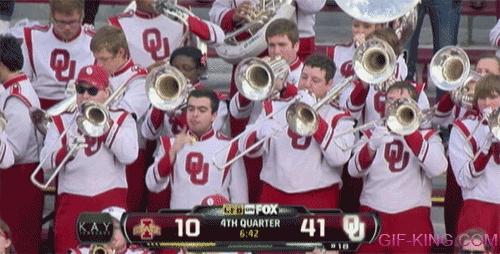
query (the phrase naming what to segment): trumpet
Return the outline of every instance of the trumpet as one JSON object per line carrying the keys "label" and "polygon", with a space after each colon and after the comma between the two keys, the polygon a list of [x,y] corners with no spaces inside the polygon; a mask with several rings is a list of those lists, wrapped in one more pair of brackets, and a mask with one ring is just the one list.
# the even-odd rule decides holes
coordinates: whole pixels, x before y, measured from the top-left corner
{"label": "trumpet", "polygon": [[95,244],[97,245],[92,245],[89,251],[89,253],[94,254],[114,254],[115,252],[115,250],[112,250],[110,253],[108,250],[104,245],[100,244]]}
{"label": "trumpet", "polygon": [[327,93],[322,99],[312,106],[310,106],[302,102],[296,102],[289,107],[286,112],[286,117],[289,128],[294,132],[301,136],[310,136],[314,134],[317,130],[319,126],[318,115],[318,109],[327,103],[333,100],[340,95],[343,90],[351,83],[353,77],[349,77],[340,84],[336,86]]}
{"label": "trumpet", "polygon": [[459,47],[453,46],[446,46],[435,53],[431,60],[429,75],[435,86],[445,91],[449,91],[456,90],[465,84],[470,72],[470,61],[465,51]]}
{"label": "trumpet", "polygon": [[186,102],[187,97],[192,88],[182,72],[173,66],[167,64],[162,66],[161,66],[154,69],[149,73],[146,79],[146,93],[148,96],[149,100],[154,107],[164,111],[173,111],[182,107]]}
{"label": "trumpet", "polygon": [[276,79],[285,79],[288,75],[289,71],[289,67],[286,61],[279,57],[272,59],[266,60],[255,57],[251,57],[243,60],[237,67],[235,73],[235,82],[238,90],[242,95],[250,100],[256,101],[263,100],[272,96],[275,91],[276,93]]}

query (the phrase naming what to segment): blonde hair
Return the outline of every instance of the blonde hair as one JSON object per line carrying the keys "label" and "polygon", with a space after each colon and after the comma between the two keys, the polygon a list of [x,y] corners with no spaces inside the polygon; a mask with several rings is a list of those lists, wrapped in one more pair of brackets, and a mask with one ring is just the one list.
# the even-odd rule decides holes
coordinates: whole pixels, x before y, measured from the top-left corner
{"label": "blonde hair", "polygon": [[477,83],[474,90],[474,104],[478,105],[477,104],[478,99],[484,99],[488,97],[496,95],[495,94],[500,97],[500,76],[489,74],[489,75],[482,77]]}
{"label": "blonde hair", "polygon": [[50,0],[49,3],[50,10],[52,15],[55,12],[61,13],[69,15],[76,11],[80,13],[83,19],[84,9],[84,1],[82,0]]}
{"label": "blonde hair", "polygon": [[96,32],[91,41],[90,46],[92,52],[98,52],[105,49],[115,56],[118,52],[122,47],[124,49],[127,56],[129,55],[129,51],[128,46],[125,35],[121,29],[109,25],[105,25]]}

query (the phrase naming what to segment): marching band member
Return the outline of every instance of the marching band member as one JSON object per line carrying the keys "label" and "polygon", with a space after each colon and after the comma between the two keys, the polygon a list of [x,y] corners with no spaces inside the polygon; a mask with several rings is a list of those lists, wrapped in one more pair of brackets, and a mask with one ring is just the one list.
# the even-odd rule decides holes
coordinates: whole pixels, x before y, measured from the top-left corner
{"label": "marching band member", "polygon": [[[350,159],[348,167],[349,174],[354,177],[363,177],[363,187],[360,199],[361,206],[359,211],[363,212],[374,211],[378,212],[382,225],[381,234],[404,234],[408,235],[417,234],[433,234],[430,215],[432,184],[431,186],[431,178],[446,172],[447,165],[443,146],[440,138],[436,131],[431,129],[419,129],[408,135],[402,136],[392,134],[386,126],[379,125],[365,132],[362,140],[368,142],[355,151],[354,156]],[[383,252],[398,253],[408,252],[417,253],[430,253],[430,246],[416,246],[404,241],[395,246],[382,246],[377,242],[370,244],[362,245],[359,251],[363,253]],[[391,103],[399,99],[417,99],[415,88],[411,84],[404,82],[397,82],[388,88],[386,95],[385,107],[386,111]]]}
{"label": "marching band member", "polygon": [[491,46],[492,46],[497,49],[496,54],[499,58],[500,56],[500,19],[499,19],[494,27],[490,30],[489,37],[490,42]]}
{"label": "marching band member", "polygon": [[17,253],[11,239],[12,235],[11,231],[8,225],[0,218],[0,253],[10,254],[13,253]]}
{"label": "marching band member", "polygon": [[[295,23],[285,19],[276,19],[267,26],[265,35],[268,49],[267,49],[270,59],[278,57],[283,59],[289,64],[289,73],[285,80],[275,80],[274,90],[280,92],[273,99],[293,97],[297,94],[297,87],[303,66],[297,54],[299,50],[299,32]],[[262,110],[262,101],[255,102],[248,99],[238,91],[232,98],[230,102],[230,112],[232,133],[242,133],[244,126],[248,123],[253,123],[260,114]],[[262,166],[261,158],[252,158],[244,157],[244,160],[248,178],[250,198],[250,202],[256,202],[260,194],[262,183],[259,178],[260,173]],[[242,123],[237,125],[233,123]]]}
{"label": "marching band member", "polygon": [[[302,61],[309,55],[313,53],[315,49],[315,33],[314,29],[316,14],[321,11],[327,0],[294,0],[293,4],[296,9],[296,19],[300,36],[300,43],[299,56]],[[219,24],[226,33],[236,29],[243,23],[247,16],[251,16],[256,4],[263,1],[253,0],[216,0],[213,4],[209,12],[210,18],[211,21]]]}
{"label": "marching band member", "polygon": [[[47,172],[58,167],[63,167],[59,175],[58,188],[58,204],[55,217],[55,253],[63,252],[78,245],[76,237],[76,221],[79,213],[86,211],[100,211],[106,207],[113,206],[127,207],[127,184],[125,170],[125,165],[129,164],[136,160],[138,151],[137,128],[135,121],[131,114],[122,110],[109,110],[109,123],[111,127],[102,135],[96,138],[87,136],[76,126],[75,121],[82,118],[82,106],[87,102],[104,103],[110,95],[108,72],[95,64],[81,69],[76,80],[77,104],[79,110],[75,112],[68,112],[52,117],[52,124],[49,125],[40,158],[51,157],[43,162],[43,168]],[[70,159],[64,166],[61,162],[68,155]],[[68,153],[75,145],[78,149],[72,154]],[[67,128],[67,133],[63,137],[59,137]]]}
{"label": "marching band member", "polygon": [[[109,80],[111,89],[115,92],[122,84],[126,84],[127,87],[121,98],[116,102],[114,106],[125,110],[133,114],[138,123],[141,123],[147,110],[149,105],[149,101],[146,95],[145,82],[147,73],[146,69],[136,65],[130,57],[128,45],[124,33],[121,29],[107,25],[100,28],[92,39],[90,45],[93,54],[96,60],[96,64],[106,70],[110,76]],[[139,154],[137,160],[128,166],[126,171],[128,187],[127,207],[129,207],[129,211],[139,211],[143,209],[146,190],[144,183],[144,177],[147,166],[146,145],[144,140],[140,138],[139,145]]]}
{"label": "marching band member", "polygon": [[24,30],[24,42],[22,45],[24,60],[23,72],[32,80],[33,86],[39,97],[42,109],[47,109],[61,100],[65,98],[65,89],[68,81],[73,80],[78,71],[84,66],[92,64],[94,60],[89,47],[90,41],[94,33],[92,26],[82,25],[84,2],[83,0],[49,0],[51,25],[27,27]]}
{"label": "marching band member", "polygon": [[[153,106],[149,109],[141,130],[144,137],[153,141],[162,135],[173,136],[180,133],[183,128],[187,126],[186,115],[185,109],[180,108],[172,112],[165,112]],[[182,47],[175,50],[174,51],[169,59],[169,64],[180,71],[195,90],[204,89],[205,85],[200,80],[200,79],[207,69],[207,59],[198,48],[192,47]],[[222,131],[225,124],[226,125],[228,112],[226,103],[221,100],[217,110],[217,116],[213,125],[214,130],[218,131]],[[218,98],[222,100],[222,95],[218,94]]]}
{"label": "marching band member", "polygon": [[[264,109],[256,123],[257,129],[245,135],[240,145],[240,151],[247,149],[259,140],[266,139],[262,145],[251,151],[247,156],[263,156],[263,166],[260,178],[264,182],[260,196],[259,202],[266,203],[277,203],[285,205],[303,205],[308,208],[338,208],[338,197],[341,184],[341,174],[342,166],[348,161],[351,150],[346,148],[352,146],[354,139],[353,133],[332,140],[333,134],[351,130],[354,124],[348,112],[344,111],[334,104],[327,103],[321,107],[318,114],[319,127],[312,136],[303,137],[290,130],[285,128],[287,123],[285,118],[286,112],[282,108],[289,104],[286,100],[265,100]],[[335,70],[333,62],[325,56],[312,55],[305,61],[299,84],[300,94],[308,104],[315,104],[310,93],[319,99],[323,98],[332,87],[332,80]],[[279,110],[271,119],[265,119],[267,115]]]}
{"label": "marching band member", "polygon": [[461,188],[464,201],[458,220],[457,233],[462,233],[471,228],[479,227],[485,230],[488,235],[500,234],[500,230],[498,226],[500,206],[500,195],[498,191],[500,187],[498,181],[500,165],[500,141],[493,136],[486,120],[484,120],[492,111],[500,108],[500,77],[492,75],[488,75],[480,79],[476,85],[474,96],[474,102],[481,114],[473,115],[455,121],[451,132],[449,144],[449,153],[450,161],[457,183]]}
{"label": "marching band member", "polygon": [[[174,209],[190,209],[194,206],[201,204],[204,199],[213,197],[224,198],[233,203],[248,203],[247,179],[241,160],[237,160],[234,164],[220,170],[212,163],[213,157],[219,163],[223,163],[232,159],[238,153],[237,142],[230,143],[225,136],[214,130],[212,126],[217,114],[213,109],[218,108],[219,100],[214,92],[207,90],[192,90],[189,95],[187,101],[187,126],[173,138],[166,136],[161,137],[153,165],[149,167],[146,177],[146,183],[150,191],[161,191],[171,184],[172,193],[170,207]],[[217,156],[216,151],[223,149],[223,157]]]}
{"label": "marching band member", "polygon": [[[37,132],[30,118],[30,107],[40,108],[40,102],[28,78],[21,70],[23,63],[22,50],[17,40],[10,36],[0,36],[0,81],[3,85],[0,94],[0,108],[7,122],[0,135],[0,215],[9,225],[13,226],[12,237],[13,244],[17,246],[17,251],[21,253],[38,253],[41,242],[40,236],[43,206],[43,193],[30,182],[30,177],[37,165],[38,160],[38,148],[42,142],[42,136]],[[43,174],[39,174],[38,178],[43,178]]]}
{"label": "marching band member", "polygon": [[182,24],[168,17],[157,12],[154,8],[154,0],[136,0],[136,11],[132,10],[125,13],[110,17],[108,21],[112,25],[120,28],[124,31],[129,47],[131,57],[137,64],[146,68],[158,62],[164,63],[174,49],[183,46],[183,35],[186,29],[191,33],[195,35],[210,46],[216,46],[224,40],[224,33],[219,26],[207,21],[202,20],[195,16],[187,16],[188,29]]}

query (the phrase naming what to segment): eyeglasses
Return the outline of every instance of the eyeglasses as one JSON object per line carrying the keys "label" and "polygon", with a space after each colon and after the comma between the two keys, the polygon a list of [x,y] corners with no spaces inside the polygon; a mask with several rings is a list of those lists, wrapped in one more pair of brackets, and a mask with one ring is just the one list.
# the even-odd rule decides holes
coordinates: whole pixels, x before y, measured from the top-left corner
{"label": "eyeglasses", "polygon": [[84,94],[86,90],[88,94],[92,96],[96,96],[98,93],[98,88],[97,88],[94,86],[87,87],[80,85],[76,85],[75,89],[78,94]]}
{"label": "eyeglasses", "polygon": [[69,26],[74,26],[78,24],[78,25],[80,24],[80,20],[71,20],[69,21],[57,20],[54,18],[52,18],[53,23],[59,25],[64,26],[68,25]]}

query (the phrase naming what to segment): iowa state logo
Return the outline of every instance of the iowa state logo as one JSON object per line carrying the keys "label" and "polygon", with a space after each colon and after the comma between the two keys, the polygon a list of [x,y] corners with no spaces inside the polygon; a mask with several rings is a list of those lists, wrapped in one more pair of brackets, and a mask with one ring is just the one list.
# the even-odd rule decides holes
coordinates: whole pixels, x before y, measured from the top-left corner
{"label": "iowa state logo", "polygon": [[141,240],[152,240],[156,234],[156,236],[161,236],[161,228],[157,225],[154,223],[153,219],[149,218],[145,218],[140,220],[140,224],[137,225],[133,227],[133,235],[136,236],[140,236]]}

